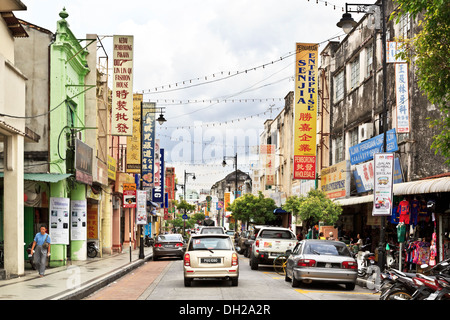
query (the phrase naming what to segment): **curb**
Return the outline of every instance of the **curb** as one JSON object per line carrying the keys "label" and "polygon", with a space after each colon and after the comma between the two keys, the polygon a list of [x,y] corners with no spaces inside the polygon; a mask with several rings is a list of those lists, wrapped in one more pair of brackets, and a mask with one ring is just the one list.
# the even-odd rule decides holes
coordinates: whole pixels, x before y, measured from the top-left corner
{"label": "curb", "polygon": [[80,300],[86,297],[104,287],[118,279],[124,276],[133,270],[141,266],[153,257],[153,254],[149,254],[151,255],[145,256],[143,260],[138,260],[116,270],[106,275],[90,281],[91,283],[83,285],[75,289],[67,290],[67,293],[60,293],[52,297],[47,298],[53,300]]}

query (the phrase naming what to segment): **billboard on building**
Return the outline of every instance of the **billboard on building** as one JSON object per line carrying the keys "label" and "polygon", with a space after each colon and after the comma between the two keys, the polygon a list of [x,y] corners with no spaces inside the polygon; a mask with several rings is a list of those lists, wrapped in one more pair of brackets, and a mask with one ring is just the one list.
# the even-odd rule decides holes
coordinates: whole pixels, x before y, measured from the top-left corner
{"label": "billboard on building", "polygon": [[129,136],[133,136],[133,43],[134,39],[133,36],[114,35],[113,40],[113,81],[112,104],[111,135]]}
{"label": "billboard on building", "polygon": [[316,179],[316,134],[318,75],[318,44],[304,43],[296,43],[295,77],[294,104],[294,170],[293,179]]}

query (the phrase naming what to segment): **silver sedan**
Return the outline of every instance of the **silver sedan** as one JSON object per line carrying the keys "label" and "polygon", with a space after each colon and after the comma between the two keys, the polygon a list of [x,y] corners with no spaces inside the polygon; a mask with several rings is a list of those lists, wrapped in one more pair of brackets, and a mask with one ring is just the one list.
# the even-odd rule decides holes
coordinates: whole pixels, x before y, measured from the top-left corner
{"label": "silver sedan", "polygon": [[345,284],[347,290],[354,290],[357,276],[357,263],[350,251],[344,243],[338,241],[320,240],[309,239],[300,241],[293,250],[287,261],[286,270],[286,281],[292,280],[292,286],[295,287],[299,286],[301,282],[306,283],[310,283],[314,281]]}
{"label": "silver sedan", "polygon": [[185,250],[185,245],[183,237],[179,234],[166,234],[162,235],[158,235],[155,242],[153,246],[153,259],[155,261],[161,257],[178,257],[181,259],[183,258]]}

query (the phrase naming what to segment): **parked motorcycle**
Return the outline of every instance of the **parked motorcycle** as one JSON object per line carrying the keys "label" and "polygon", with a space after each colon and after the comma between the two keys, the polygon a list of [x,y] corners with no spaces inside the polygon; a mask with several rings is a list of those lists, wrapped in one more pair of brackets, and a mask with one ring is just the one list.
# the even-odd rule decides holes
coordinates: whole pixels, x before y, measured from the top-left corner
{"label": "parked motorcycle", "polygon": [[405,273],[395,269],[389,269],[381,275],[382,280],[382,284],[380,290],[380,300],[401,300],[410,299],[414,293],[418,289],[413,279],[417,275],[414,273]]}
{"label": "parked motorcycle", "polygon": [[368,249],[371,247],[371,244],[366,244],[361,247],[355,258],[356,258],[358,265],[358,272],[357,270],[358,277],[363,278],[367,275],[368,269],[370,266],[374,266],[376,264],[375,261],[375,254],[370,252]]}
{"label": "parked motorcycle", "polygon": [[154,242],[154,239],[152,238],[148,235],[146,235],[145,238],[144,244],[146,247],[150,247],[153,246]]}
{"label": "parked motorcycle", "polygon": [[87,244],[87,256],[91,258],[95,258],[97,255],[99,251],[98,247],[95,241],[89,241]]}
{"label": "parked motorcycle", "polygon": [[32,254],[31,253],[31,249],[33,244],[33,240],[32,242],[28,244],[27,249],[27,251],[29,262],[31,266],[32,270],[36,270],[35,264],[34,262],[34,258]]}

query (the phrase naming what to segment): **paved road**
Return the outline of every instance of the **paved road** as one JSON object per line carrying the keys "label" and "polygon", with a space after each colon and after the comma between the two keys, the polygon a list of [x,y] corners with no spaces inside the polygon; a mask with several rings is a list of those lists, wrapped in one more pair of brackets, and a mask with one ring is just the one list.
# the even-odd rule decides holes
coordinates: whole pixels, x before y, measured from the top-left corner
{"label": "paved road", "polygon": [[378,300],[379,296],[371,291],[358,286],[352,291],[345,290],[344,286],[339,285],[317,284],[305,285],[299,288],[292,288],[291,283],[284,280],[284,276],[277,275],[270,266],[260,266],[258,271],[251,270],[248,264],[248,259],[240,255],[240,271],[239,286],[233,288],[230,281],[210,280],[200,280],[192,282],[192,287],[184,287],[182,268],[182,261],[173,259],[148,262],[128,275],[86,298],[90,300],[212,300],[232,300],[236,301],[243,300],[333,300]]}

